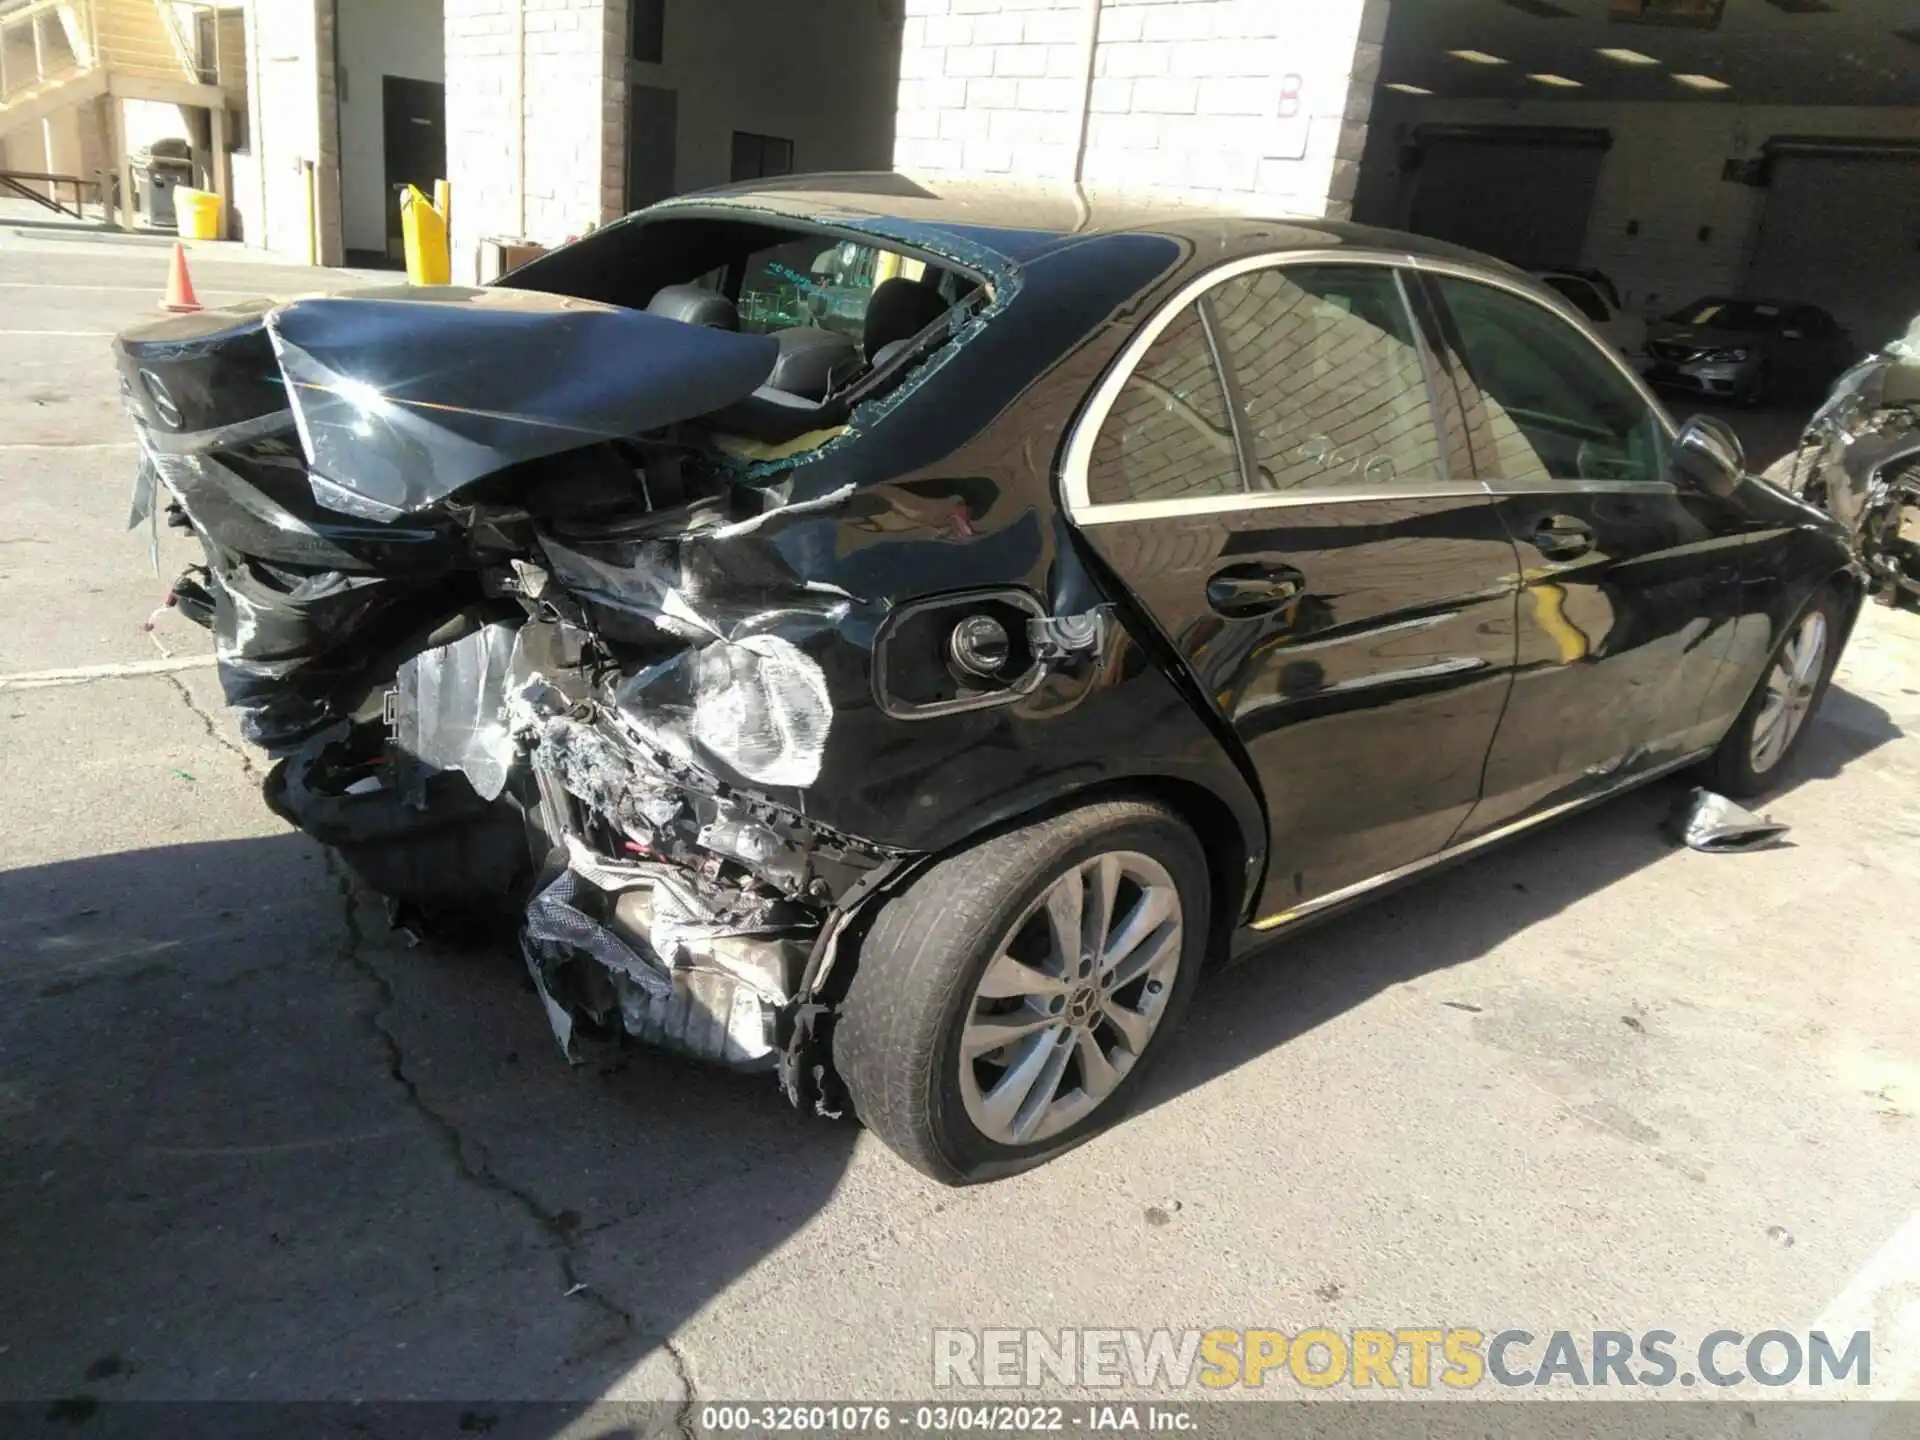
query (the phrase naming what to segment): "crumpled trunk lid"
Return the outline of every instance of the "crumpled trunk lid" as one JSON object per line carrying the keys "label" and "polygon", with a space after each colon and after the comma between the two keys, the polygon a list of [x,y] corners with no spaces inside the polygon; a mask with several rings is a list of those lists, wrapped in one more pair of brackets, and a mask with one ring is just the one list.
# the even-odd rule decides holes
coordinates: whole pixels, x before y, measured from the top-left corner
{"label": "crumpled trunk lid", "polygon": [[448,507],[479,482],[504,475],[494,492],[536,491],[541,502],[564,504],[568,484],[619,497],[634,475],[598,453],[556,476],[540,464],[727,407],[752,391],[771,369],[778,345],[765,337],[716,331],[573,297],[497,288],[395,287],[335,296],[255,303],[132,327],[113,346],[143,456],[133,519],[192,527],[207,550],[207,566],[185,586],[207,591],[224,687],[250,739],[282,754],[314,731],[338,698],[327,689],[341,668],[328,662],[351,636],[363,652],[412,653],[426,636],[406,615],[445,616],[488,599],[474,585],[476,535]]}

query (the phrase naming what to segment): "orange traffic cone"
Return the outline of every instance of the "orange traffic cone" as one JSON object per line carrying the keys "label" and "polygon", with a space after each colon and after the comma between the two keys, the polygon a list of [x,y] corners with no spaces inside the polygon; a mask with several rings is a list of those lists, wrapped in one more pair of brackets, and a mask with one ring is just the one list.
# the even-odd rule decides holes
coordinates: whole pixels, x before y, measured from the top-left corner
{"label": "orange traffic cone", "polygon": [[190,313],[203,309],[197,298],[189,275],[184,246],[177,241],[173,249],[171,268],[161,308],[174,313]]}

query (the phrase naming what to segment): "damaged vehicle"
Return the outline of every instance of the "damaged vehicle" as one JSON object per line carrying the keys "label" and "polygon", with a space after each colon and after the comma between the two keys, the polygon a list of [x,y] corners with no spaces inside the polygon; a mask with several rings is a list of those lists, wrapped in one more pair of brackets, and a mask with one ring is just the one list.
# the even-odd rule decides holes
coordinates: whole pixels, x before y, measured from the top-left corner
{"label": "damaged vehicle", "polygon": [[1920,606],[1920,317],[1915,317],[1904,334],[1847,371],[1808,423],[1798,446],[1767,469],[1765,478],[1833,515],[1845,527],[1876,599],[1889,606]]}
{"label": "damaged vehicle", "polygon": [[567,1054],[634,1040],[777,1077],[796,1105],[854,1112],[912,1164],[950,1183],[1035,1165],[1112,1121],[1166,1045],[1203,967],[1377,890],[1678,767],[1704,761],[1716,790],[1746,796],[1773,782],[1800,741],[1856,614],[1861,589],[1839,526],[1744,473],[1737,439],[1711,419],[1679,426],[1565,299],[1500,263],[1424,240],[1329,222],[1280,222],[1054,190],[883,175],[789,177],[658,204],[479,288],[384,289],[168,318],[121,335],[115,349],[142,452],[135,516],[192,530],[206,552],[173,595],[213,631],[226,698],[274,761],[265,798],[421,927],[504,918]]}

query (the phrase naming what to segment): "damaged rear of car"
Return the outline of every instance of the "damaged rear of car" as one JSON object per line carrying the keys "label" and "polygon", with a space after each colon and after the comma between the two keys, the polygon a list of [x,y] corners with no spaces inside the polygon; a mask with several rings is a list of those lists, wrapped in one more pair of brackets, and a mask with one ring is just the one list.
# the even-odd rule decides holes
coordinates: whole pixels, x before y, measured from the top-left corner
{"label": "damaged rear of car", "polygon": [[1904,334],[1847,371],[1809,422],[1798,447],[1769,469],[1767,478],[1834,515],[1845,527],[1875,596],[1887,605],[1920,604],[1920,317],[1916,317]]}
{"label": "damaged rear of car", "polygon": [[[394,288],[163,319],[115,341],[124,394],[143,448],[133,520],[190,529],[205,552],[172,595],[214,633],[222,683],[247,738],[273,755],[267,803],[342,856],[408,926],[511,922],[560,1044],[573,1059],[626,1037],[780,1078],[795,1104],[838,1110],[849,1075],[868,1123],[885,1104],[873,1057],[915,963],[900,940],[867,943],[882,906],[962,851],[977,858],[1012,826],[1109,799],[1140,863],[1087,879],[1110,930],[1134,921],[1139,955],[1180,959],[1181,999],[1212,924],[1239,918],[1264,829],[1253,786],[1175,670],[1141,649],[1114,611],[1126,599],[1082,552],[1050,500],[1053,462],[1076,400],[1131,331],[1128,302],[1190,256],[1160,235],[1069,236],[1007,215],[930,217],[797,186],[656,206],[482,288]],[[1061,991],[1084,1014],[1071,1063],[1088,1100],[1083,1111],[1004,1117],[966,1154],[887,1139],[948,1180],[1026,1166],[1088,1131],[1094,1102],[1117,1088],[1174,1002],[1171,967],[1137,969]],[[1234,874],[1213,880],[1186,827],[1171,851],[1151,839],[1183,805],[1214,825]],[[1029,1050],[969,1032],[981,1088],[954,1099],[974,1113]],[[1022,933],[1041,934],[1053,912],[1036,901]]]}

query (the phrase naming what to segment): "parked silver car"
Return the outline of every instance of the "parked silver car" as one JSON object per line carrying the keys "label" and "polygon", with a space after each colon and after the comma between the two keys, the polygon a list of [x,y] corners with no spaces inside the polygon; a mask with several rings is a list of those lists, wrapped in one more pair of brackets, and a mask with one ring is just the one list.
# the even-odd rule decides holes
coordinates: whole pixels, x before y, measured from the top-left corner
{"label": "parked silver car", "polygon": [[1855,357],[1854,342],[1829,313],[1813,305],[1728,297],[1706,297],[1648,325],[1646,378],[1656,387],[1725,399],[1744,406],[1821,393]]}

